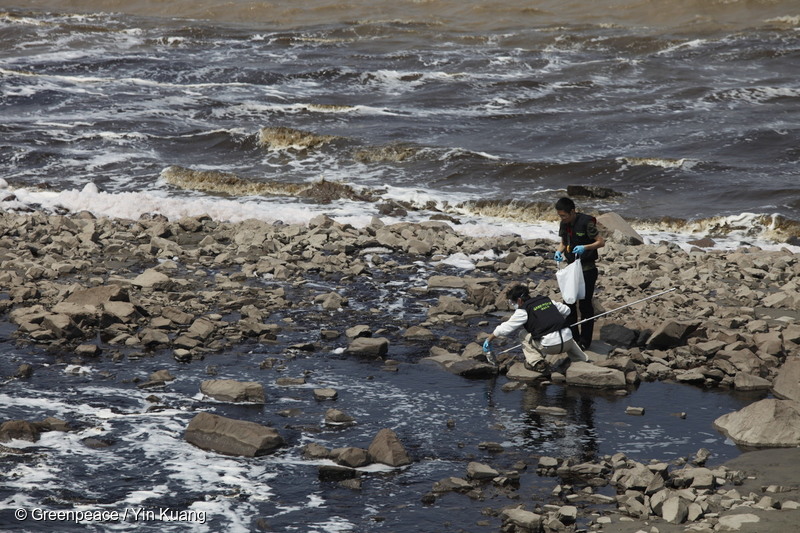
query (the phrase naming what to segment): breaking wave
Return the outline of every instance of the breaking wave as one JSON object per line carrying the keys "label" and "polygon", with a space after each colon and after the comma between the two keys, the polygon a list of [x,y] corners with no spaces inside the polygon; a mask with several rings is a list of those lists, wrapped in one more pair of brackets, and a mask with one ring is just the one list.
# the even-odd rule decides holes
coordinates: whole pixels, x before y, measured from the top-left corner
{"label": "breaking wave", "polygon": [[315,182],[302,184],[249,180],[228,172],[195,170],[177,166],[170,166],[162,171],[161,176],[170,184],[183,189],[238,197],[251,196],[291,196],[310,199],[322,203],[329,203],[335,200],[344,199],[363,201],[373,201],[370,191],[358,192],[352,187],[343,183],[322,180]]}
{"label": "breaking wave", "polygon": [[339,138],[331,135],[321,135],[310,132],[284,127],[265,127],[260,129],[258,140],[259,145],[270,150],[285,150],[292,149],[301,151],[318,148]]}

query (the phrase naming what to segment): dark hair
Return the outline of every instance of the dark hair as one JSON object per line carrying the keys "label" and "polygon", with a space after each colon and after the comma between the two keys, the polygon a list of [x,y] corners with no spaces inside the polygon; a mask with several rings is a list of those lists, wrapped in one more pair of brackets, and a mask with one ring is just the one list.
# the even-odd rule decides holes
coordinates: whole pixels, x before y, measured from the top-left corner
{"label": "dark hair", "polygon": [[518,299],[527,300],[529,297],[529,291],[527,287],[523,285],[516,285],[507,290],[507,296],[509,300],[513,302]]}
{"label": "dark hair", "polygon": [[555,207],[557,211],[564,211],[569,213],[575,209],[575,204],[573,200],[567,197],[562,197],[556,202]]}

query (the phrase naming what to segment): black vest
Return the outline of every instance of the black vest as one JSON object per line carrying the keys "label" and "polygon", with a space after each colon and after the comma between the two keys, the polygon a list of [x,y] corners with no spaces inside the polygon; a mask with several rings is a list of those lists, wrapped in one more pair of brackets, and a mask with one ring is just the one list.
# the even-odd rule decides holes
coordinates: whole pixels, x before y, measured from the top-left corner
{"label": "black vest", "polygon": [[[592,244],[596,239],[588,235],[588,226],[590,222],[596,223],[595,217],[581,213],[577,213],[575,222],[571,225],[562,222],[564,237],[564,241],[567,248],[565,252],[565,256],[568,263],[572,263],[577,258],[571,251],[575,246]],[[579,258],[584,262],[595,262],[599,257],[598,250],[586,250]]]}
{"label": "black vest", "polygon": [[553,302],[547,296],[535,296],[524,302],[523,307],[528,314],[528,320],[524,326],[525,330],[529,332],[533,338],[538,340],[545,335],[559,330],[566,327],[567,321],[561,314]]}

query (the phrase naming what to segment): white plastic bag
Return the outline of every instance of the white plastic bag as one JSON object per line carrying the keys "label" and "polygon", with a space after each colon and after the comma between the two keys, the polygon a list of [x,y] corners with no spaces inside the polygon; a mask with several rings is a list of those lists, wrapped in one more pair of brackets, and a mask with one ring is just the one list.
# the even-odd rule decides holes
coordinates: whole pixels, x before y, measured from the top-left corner
{"label": "white plastic bag", "polygon": [[585,285],[581,263],[580,259],[577,259],[565,268],[558,270],[556,273],[557,280],[564,302],[568,304],[573,304],[578,300],[585,298]]}

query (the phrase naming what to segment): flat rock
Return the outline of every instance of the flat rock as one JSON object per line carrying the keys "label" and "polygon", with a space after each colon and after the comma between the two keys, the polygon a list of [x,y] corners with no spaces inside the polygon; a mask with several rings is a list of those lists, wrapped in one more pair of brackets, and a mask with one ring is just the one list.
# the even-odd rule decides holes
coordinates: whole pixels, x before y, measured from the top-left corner
{"label": "flat rock", "polygon": [[388,339],[381,337],[356,337],[351,343],[346,350],[348,354],[372,357],[381,357],[387,354],[389,345]]}
{"label": "flat rock", "polygon": [[573,362],[566,371],[566,381],[567,385],[597,388],[607,388],[616,389],[625,388],[626,384],[625,376],[623,372],[616,369],[605,367],[601,367],[585,362]]}
{"label": "flat rock", "polygon": [[721,416],[714,421],[714,426],[725,434],[737,444],[745,446],[760,447],[783,447],[800,446],[800,403],[791,400],[765,399],[749,405],[738,411]]}
{"label": "flat rock", "polygon": [[254,382],[241,382],[233,380],[224,379],[222,380],[207,380],[202,382],[200,390],[204,394],[217,400],[225,402],[240,402],[265,403],[265,392],[263,387],[260,383]]}
{"label": "flat rock", "polygon": [[186,441],[200,448],[213,451],[227,455],[252,457],[269,454],[286,443],[275,429],[252,422],[232,419],[203,412],[197,415],[190,421],[185,434]]}

